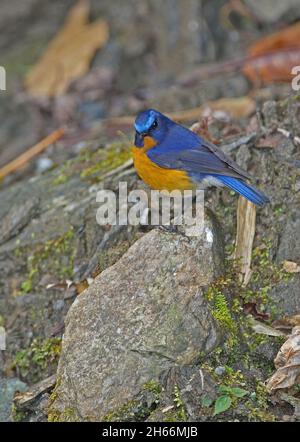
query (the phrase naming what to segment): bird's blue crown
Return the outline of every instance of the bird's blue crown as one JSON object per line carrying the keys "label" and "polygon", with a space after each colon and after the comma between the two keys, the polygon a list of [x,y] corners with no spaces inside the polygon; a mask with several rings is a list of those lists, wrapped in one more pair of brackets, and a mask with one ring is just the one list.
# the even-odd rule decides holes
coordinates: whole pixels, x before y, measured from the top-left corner
{"label": "bird's blue crown", "polygon": [[144,111],[139,114],[135,121],[135,128],[137,132],[142,133],[148,132],[151,127],[155,121],[155,120],[157,116],[157,112],[152,109],[151,109]]}

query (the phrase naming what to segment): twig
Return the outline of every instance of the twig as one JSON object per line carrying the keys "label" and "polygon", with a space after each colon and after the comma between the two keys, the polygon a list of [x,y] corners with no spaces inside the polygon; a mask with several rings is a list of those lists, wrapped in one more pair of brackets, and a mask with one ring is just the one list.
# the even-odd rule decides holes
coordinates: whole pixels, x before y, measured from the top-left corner
{"label": "twig", "polygon": [[240,260],[240,278],[244,285],[248,284],[251,274],[251,267],[252,249],[255,232],[256,220],[256,209],[255,205],[251,202],[240,196],[238,201],[237,218],[237,228],[235,249],[234,258]]}
{"label": "twig", "polygon": [[250,143],[252,141],[256,138],[256,134],[255,132],[251,133],[251,134],[243,136],[240,138],[236,140],[231,143],[225,144],[222,145],[222,149],[225,150],[227,151],[225,152],[230,152],[235,149],[236,149],[241,146],[241,145]]}
{"label": "twig", "polygon": [[1,168],[0,169],[0,180],[4,178],[11,173],[12,173],[21,168],[25,165],[33,158],[42,152],[48,147],[62,137],[64,133],[64,129],[60,128],[52,133],[35,145],[30,148],[15,159],[10,162]]}

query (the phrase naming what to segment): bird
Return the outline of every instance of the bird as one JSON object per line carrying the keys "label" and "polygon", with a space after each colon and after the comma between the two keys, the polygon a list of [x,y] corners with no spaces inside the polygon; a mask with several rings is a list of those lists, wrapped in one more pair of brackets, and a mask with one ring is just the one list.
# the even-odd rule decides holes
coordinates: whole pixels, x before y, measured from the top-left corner
{"label": "bird", "polygon": [[236,192],[259,207],[263,207],[270,200],[265,194],[250,183],[251,176],[215,145],[199,136],[194,132],[172,120],[162,113],[154,109],[148,109],[139,113],[134,122],[135,134],[134,144],[132,150],[134,166],[139,176],[151,189],[172,191],[177,189],[182,191],[186,190],[201,189],[211,186],[224,186]]}

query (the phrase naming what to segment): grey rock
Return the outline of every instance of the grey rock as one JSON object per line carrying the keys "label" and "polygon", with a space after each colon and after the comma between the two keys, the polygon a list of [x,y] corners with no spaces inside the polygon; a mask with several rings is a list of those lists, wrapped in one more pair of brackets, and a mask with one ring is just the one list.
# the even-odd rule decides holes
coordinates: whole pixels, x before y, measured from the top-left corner
{"label": "grey rock", "polygon": [[[4,372],[9,370],[17,352],[30,346],[32,339],[36,337],[47,340],[52,334],[52,330],[61,324],[76,292],[68,299],[64,299],[63,287],[67,278],[76,282],[92,275],[87,272],[87,267],[93,273],[99,264],[102,270],[118,260],[141,233],[139,226],[123,226],[116,235],[113,230],[97,224],[96,213],[99,205],[96,201],[96,192],[104,187],[112,190],[117,188],[119,178],[113,174],[102,182],[92,184],[79,176],[81,172],[91,165],[80,160],[29,180],[21,182],[0,191],[0,280],[0,315],[4,318],[7,335],[7,349],[1,357],[0,370]],[[38,382],[50,373],[42,372],[32,378],[29,371],[25,381],[29,383]],[[129,190],[136,185],[136,178],[134,174],[127,178]],[[66,177],[66,181],[56,185],[55,180],[61,176]],[[24,281],[30,282],[27,289],[22,291]],[[34,271],[33,279],[30,274],[33,267]]]}
{"label": "grey rock", "polygon": [[36,169],[37,173],[42,173],[50,169],[54,164],[53,160],[47,157],[40,157],[36,162]]}
{"label": "grey rock", "polygon": [[225,372],[226,370],[224,366],[217,366],[214,371],[218,376],[222,376]]}
{"label": "grey rock", "polygon": [[20,205],[13,205],[5,216],[1,219],[0,234],[0,245],[18,234],[31,220],[36,214],[39,203],[38,198],[31,198]]}
{"label": "grey rock", "polygon": [[280,241],[278,250],[277,257],[278,262],[285,260],[300,262],[300,210],[294,210],[289,216],[286,221],[286,223],[282,233],[280,236]]}
{"label": "grey rock", "polygon": [[296,274],[291,280],[287,282],[282,281],[278,284],[269,292],[269,296],[272,300],[276,302],[279,317],[283,315],[292,315],[296,314],[300,312],[300,274]]}
{"label": "grey rock", "polygon": [[[276,259],[279,265],[285,260],[293,261],[299,263],[300,263],[300,213],[299,209],[295,209],[287,215],[283,230],[279,236],[279,244]],[[279,314],[295,314],[300,312],[300,275],[295,273],[289,281],[282,281],[274,287],[272,289],[269,294],[270,298],[276,302]]]}
{"label": "grey rock", "polygon": [[12,378],[10,379],[0,379],[0,422],[6,422],[11,420],[11,411],[13,400],[14,395],[16,391],[25,391],[27,387],[25,383],[16,378]]}
{"label": "grey rock", "polygon": [[[207,217],[203,236],[187,238],[183,233],[172,233],[158,229],[150,232],[137,241],[117,263],[100,274],[89,288],[73,303],[66,319],[66,329],[63,341],[63,347],[57,375],[59,380],[56,392],[56,398],[51,406],[51,413],[61,413],[63,421],[64,409],[72,410],[78,420],[100,420],[135,400],[146,383],[153,380],[159,382],[161,376],[173,367],[193,364],[197,361],[200,352],[209,353],[220,341],[220,334],[203,294],[205,289],[223,269],[223,252],[218,231],[213,221]],[[207,235],[208,229],[212,234],[213,241],[208,240],[212,235]]]}

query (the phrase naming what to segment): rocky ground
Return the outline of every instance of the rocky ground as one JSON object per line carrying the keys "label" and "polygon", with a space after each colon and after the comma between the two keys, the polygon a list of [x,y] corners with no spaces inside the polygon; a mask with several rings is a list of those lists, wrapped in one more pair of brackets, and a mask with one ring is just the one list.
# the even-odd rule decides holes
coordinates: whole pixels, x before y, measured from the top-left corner
{"label": "rocky ground", "polygon": [[[298,389],[284,397],[267,392],[264,383],[274,371],[274,359],[286,336],[267,336],[253,329],[253,317],[269,325],[287,315],[300,314],[300,273],[288,273],[281,264],[286,260],[300,263],[300,145],[294,137],[299,137],[300,97],[287,85],[251,92],[247,81],[238,73],[228,77],[221,76],[188,88],[178,86],[167,87],[170,76],[178,73],[175,66],[163,68],[164,78],[160,78],[152,95],[135,96],[128,91],[132,70],[137,73],[141,54],[149,59],[154,29],[145,29],[146,38],[127,55],[122,49],[122,39],[118,40],[95,60],[95,69],[112,55],[111,62],[126,66],[123,76],[116,81],[107,80],[105,93],[114,99],[101,98],[103,116],[134,113],[146,103],[166,110],[192,107],[221,96],[240,96],[250,92],[255,100],[257,111],[247,118],[214,118],[209,127],[210,133],[238,163],[257,179],[257,183],[270,197],[271,203],[258,211],[252,262],[252,276],[246,288],[239,281],[236,262],[232,258],[236,229],[237,197],[226,190],[209,190],[206,194],[205,230],[200,238],[188,238],[183,229],[164,229],[141,226],[103,227],[96,223],[97,191],[104,188],[118,191],[118,181],[126,181],[130,190],[141,186],[130,162],[130,141],[124,136],[109,132],[97,113],[78,129],[82,116],[74,111],[71,120],[71,135],[46,154],[52,162],[50,170],[38,170],[38,162],[6,180],[0,193],[0,326],[4,326],[7,334],[7,351],[0,351],[0,420],[61,421],[94,420],[192,421],[221,420],[252,421],[299,420]],[[35,103],[31,114],[26,101],[19,104],[20,121],[17,113],[1,129],[1,141],[9,142],[14,155],[35,141],[37,134],[30,129],[40,122],[38,134],[43,135],[49,121],[53,127],[65,122],[65,113],[54,111],[60,103],[46,104],[47,111],[41,120],[41,108]],[[46,41],[62,22],[53,2],[42,2],[52,18],[45,32]],[[25,45],[29,36],[41,34],[39,19],[29,29],[32,17],[28,12],[28,22],[22,21]],[[223,394],[233,402],[226,412],[214,415],[215,403]],[[248,133],[256,133],[247,143],[234,148],[229,144]],[[94,5],[94,14],[115,14],[106,1],[102,7]],[[164,63],[167,46],[154,51],[155,62]],[[199,40],[192,37],[188,53],[196,57]],[[125,32],[123,22],[115,20],[113,32],[120,36]],[[3,164],[10,159],[3,142],[0,152]],[[149,92],[153,75],[150,69],[146,87],[140,84],[144,93]],[[77,94],[75,86],[63,100],[71,102]],[[212,44],[205,48],[207,58],[219,47]],[[191,1],[187,14],[194,15],[198,2]],[[28,1],[26,11],[35,11],[36,1]],[[147,14],[142,7],[135,13],[142,18]],[[13,105],[6,95],[3,99],[8,107]],[[169,27],[173,30],[171,13]],[[91,112],[90,102],[85,109]],[[192,64],[198,59],[186,60]]]}

